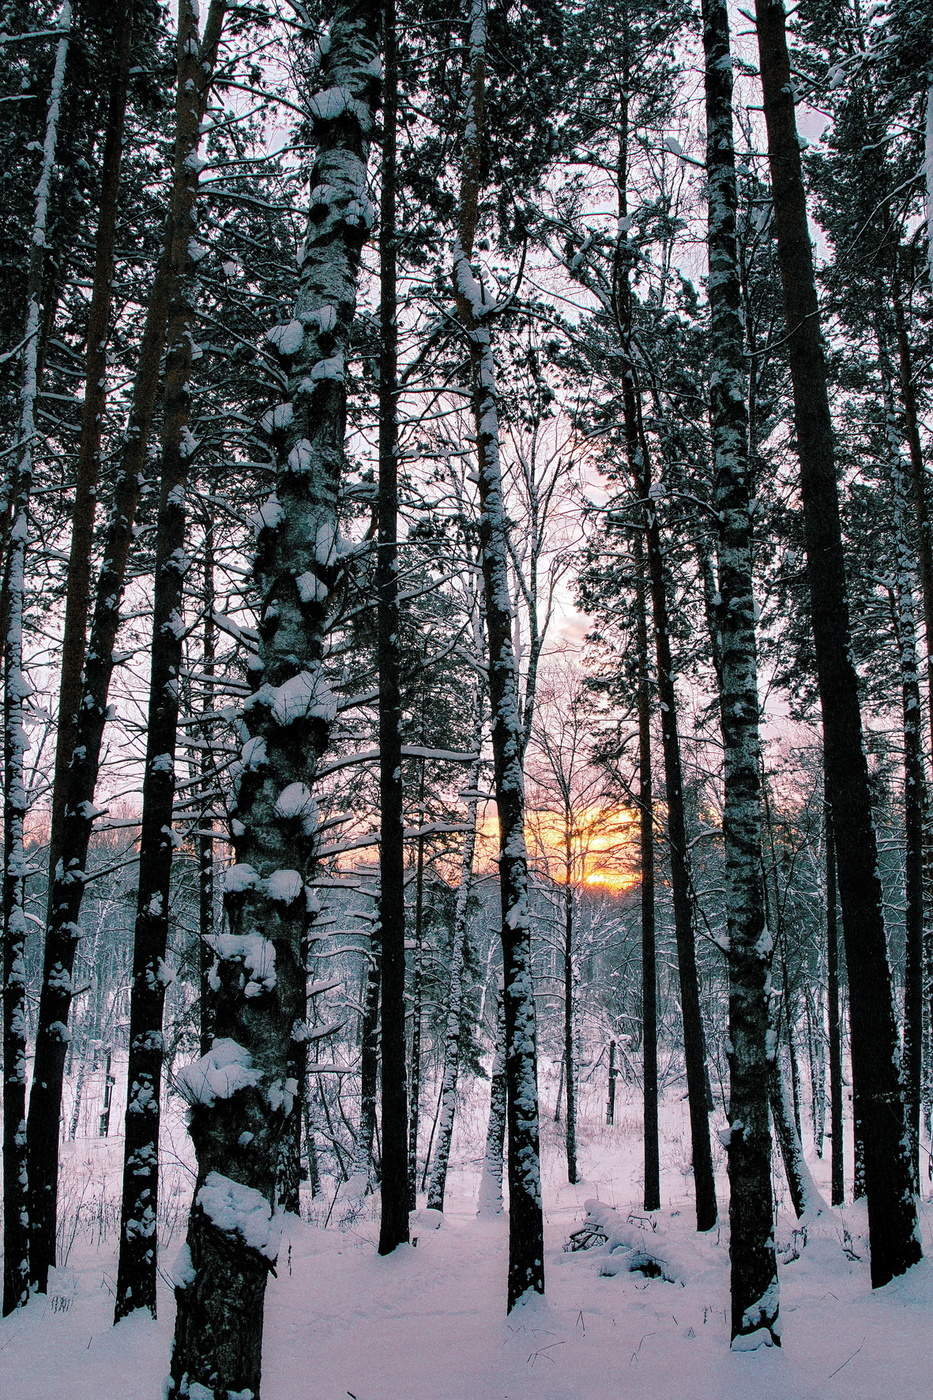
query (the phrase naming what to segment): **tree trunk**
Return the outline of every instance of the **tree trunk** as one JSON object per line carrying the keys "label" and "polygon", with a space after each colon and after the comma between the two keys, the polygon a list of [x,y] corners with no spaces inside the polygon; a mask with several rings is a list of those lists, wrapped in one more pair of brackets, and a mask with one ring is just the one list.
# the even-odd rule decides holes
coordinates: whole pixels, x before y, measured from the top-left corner
{"label": "tree trunk", "polygon": [[[200,782],[203,792],[198,818],[197,852],[198,856],[198,927],[199,1041],[201,1055],[207,1054],[213,1036],[211,995],[209,974],[212,958],[212,941],[215,930],[214,905],[215,900],[213,800],[211,794],[214,780],[212,755],[206,742],[200,760]],[[208,515],[204,523],[203,554],[203,592],[202,603],[204,614],[202,638],[201,669],[204,682],[203,710],[209,712],[213,709],[216,643],[217,630],[213,618],[215,603],[214,561],[214,522]]]}
{"label": "tree trunk", "polygon": [[[35,1221],[31,1244],[32,1287],[44,1292],[56,1235],[59,1146],[58,1142],[65,1054],[63,1041],[49,1028],[69,1025],[76,946],[81,936],[80,919],[89,846],[96,814],[93,804],[99,771],[111,680],[117,661],[115,647],[141,489],[147,469],[147,448],[159,389],[160,367],[166,329],[169,282],[168,248],[172,239],[172,215],[166,229],[165,251],[156,271],[147,307],[119,473],[103,548],[70,763],[65,773],[60,856],[53,873],[46,933],[45,966],[62,969],[61,976],[44,976],[27,1131],[31,1208]],[[205,44],[203,63],[196,78],[200,122],[213,74],[214,51]],[[186,184],[185,192],[193,197],[194,190]]]}
{"label": "tree trunk", "polygon": [[377,936],[373,939],[367,963],[363,1009],[360,1028],[360,1050],[361,1070],[360,1109],[353,1154],[352,1177],[359,1181],[359,1195],[364,1195],[371,1181],[373,1146],[376,1116],[376,1102],[379,1071],[379,999],[381,980],[381,946]]}
{"label": "tree trunk", "polygon": [[[409,1080],[408,1131],[407,1164],[409,1209],[415,1210],[417,1202],[417,1170],[422,1082],[423,985],[424,947],[424,838],[419,836],[417,842],[415,881],[414,942],[411,988],[411,1044]],[[423,804],[419,809],[419,826],[424,824]],[[421,803],[424,799],[423,762],[422,763]]]}
{"label": "tree trunk", "polygon": [[576,1101],[574,1034],[574,971],[573,967],[574,947],[574,902],[573,887],[569,877],[570,858],[568,852],[568,878],[563,892],[564,913],[563,970],[564,992],[564,1025],[563,1029],[566,1107],[565,1124],[565,1144],[568,1182],[575,1185],[579,1179],[577,1164]]}
{"label": "tree trunk", "polygon": [[914,567],[908,536],[908,498],[890,382],[885,376],[890,483],[894,516],[895,574],[893,600],[896,639],[899,648],[904,748],[905,895],[905,952],[902,1069],[905,1084],[907,1125],[914,1192],[919,1192],[920,1113],[923,1045],[924,849],[926,810],[921,700],[914,601]]}
{"label": "tree trunk", "polygon": [[[472,887],[479,799],[471,796],[467,802],[466,824],[460,866],[460,877],[455,900],[450,955],[450,979],[447,1003],[439,1122],[434,1159],[427,1196],[427,1207],[443,1211],[446,1182],[456,1109],[463,1023],[463,989],[464,955],[469,918],[468,909]],[[477,695],[474,743],[477,754],[481,746],[482,695]],[[478,792],[482,771],[481,765],[478,760],[472,767],[467,791]]]}
{"label": "tree trunk", "polygon": [[826,860],[827,1010],[828,1048],[830,1092],[831,1175],[831,1205],[840,1206],[845,1204],[844,1174],[844,1137],[841,1027],[839,996],[839,977],[836,864],[831,809],[827,795],[824,805]]}
{"label": "tree trunk", "polygon": [[[606,1120],[607,1126],[613,1126],[615,1114],[616,1086],[617,1073],[616,1060],[616,1041],[611,1038],[608,1048],[608,1068],[607,1091]],[[645,1209],[651,1209],[655,1208],[646,1206]]]}
{"label": "tree trunk", "polygon": [[409,1240],[410,1170],[407,1139],[408,1123],[405,1017],[405,896],[401,729],[397,527],[398,413],[397,240],[396,211],[397,73],[395,2],[386,0],[383,8],[384,58],[383,162],[380,213],[380,324],[378,546],[377,554],[380,789],[380,895],[379,906],[382,977],[382,1166],[379,1253],[385,1255]]}
{"label": "tree trunk", "polygon": [[[3,1316],[26,1303],[29,1293],[29,1243],[31,1202],[28,1187],[26,1131],[26,1034],[27,1030],[25,889],[28,869],[23,829],[27,806],[24,758],[27,746],[23,702],[30,691],[23,672],[23,632],[25,612],[26,567],[38,392],[38,362],[50,196],[57,152],[62,98],[72,19],[71,5],[65,0],[55,27],[60,30],[49,96],[30,240],[26,292],[27,298],[16,462],[10,486],[12,518],[5,568],[3,817],[4,827],[2,915],[3,921]],[[68,1028],[55,1027],[64,1064]],[[60,1125],[57,1112],[54,1125],[56,1144]]]}
{"label": "tree trunk", "polygon": [[733,136],[733,81],[727,0],[703,0],[707,145],[709,288],[711,319],[711,414],[714,462],[713,500],[718,526],[719,609],[717,619],[721,666],[720,717],[724,751],[723,827],[726,871],[729,987],[730,1084],[728,1162],[730,1189],[731,1336],[733,1349],[753,1349],[760,1345],[780,1345],[779,1296],[775,1251],[768,1096],[769,989],[773,939],[766,922],[762,859],[763,811],[752,541],[751,490],[742,298],[736,239],[737,193]]}
{"label": "tree trunk", "polygon": [[[279,1251],[275,1210],[278,1147],[291,1110],[291,1039],[301,1035],[307,994],[303,951],[316,909],[315,879],[318,826],[312,789],[338,707],[322,665],[332,592],[341,577],[337,506],[345,452],[346,370],[362,247],[371,221],[366,191],[366,166],[378,93],[380,7],[371,0],[350,0],[336,5],[320,67],[321,91],[307,98],[315,154],[307,183],[312,193],[295,319],[266,333],[288,376],[287,404],[266,416],[277,461],[275,493],[257,517],[256,573],[261,593],[259,648],[250,672],[255,689],[241,711],[247,737],[234,800],[235,864],[224,878],[230,933],[216,940],[215,1040],[207,1057],[179,1074],[191,1102],[191,1131],[197,1157],[197,1183],[187,1236],[187,1266],[176,1278],[177,1319],[167,1400],[181,1400],[198,1385],[211,1395],[248,1390],[259,1400],[265,1284]],[[226,1099],[209,1092],[210,1069],[220,1061],[233,1067],[234,1086]]]}
{"label": "tree trunk", "polygon": [[164,1053],[163,1024],[169,920],[170,879],[175,839],[172,827],[180,676],[183,658],[186,521],[185,496],[193,441],[190,429],[190,380],[193,358],[195,275],[189,248],[196,228],[194,213],[198,180],[197,153],[200,117],[197,87],[202,62],[196,6],[185,0],[179,20],[175,163],[169,274],[167,353],[163,391],[160,500],[157,523],[150,676],[136,918],[134,931],[121,1226],[114,1320],[144,1308],[155,1316],[157,1269],[156,1226],[158,1203],[160,1110]]}
{"label": "tree trunk", "polygon": [[636,602],[636,643],[638,662],[639,789],[641,967],[643,1085],[644,1210],[660,1210],[660,1163],[659,1130],[657,964],[655,906],[653,761],[651,749],[651,687],[646,586],[644,582],[644,545],[640,533],[635,540],[636,573],[639,579]]}
{"label": "tree trunk", "polygon": [[854,1093],[857,1118],[864,1126],[872,1286],[880,1286],[915,1263],[921,1256],[909,1158],[905,1140],[904,1103],[882,909],[882,898],[855,669],[853,665],[835,462],[835,448],[795,112],[783,6],[780,0],[755,0],[778,251],[784,294],[788,357],[792,375],[813,633],[823,722],[826,772],[832,805],[849,982]]}
{"label": "tree trunk", "polygon": [[75,743],[76,714],[80,701],[89,609],[95,511],[100,462],[100,448],[106,399],[106,369],[113,287],[115,241],[135,4],[130,0],[116,29],[117,52],[114,56],[101,161],[101,189],[95,247],[95,264],[87,319],[84,387],[73,507],[60,670],[58,721],[53,777],[49,849],[50,891],[59,855],[65,796],[65,776]]}
{"label": "tree trunk", "polygon": [[497,994],[496,1041],[490,1083],[490,1102],[482,1172],[478,1197],[478,1214],[486,1216],[503,1214],[503,1154],[506,1130],[507,1100],[504,1005],[501,995]]}
{"label": "tree trunk", "polygon": [[[646,557],[654,637],[665,775],[672,891],[680,989],[698,1231],[711,1230],[718,1219],[708,1119],[704,1032],[701,1015],[679,736],[677,699],[670,642],[666,569],[657,514],[652,503],[650,469],[646,438],[643,432],[635,369],[631,348],[632,315],[627,234],[620,234],[614,301],[625,366],[623,373],[623,422],[628,464],[643,511]],[[623,120],[618,177],[619,217],[626,216],[625,125]]]}
{"label": "tree trunk", "polygon": [[508,1138],[509,1219],[508,1312],[527,1295],[544,1292],[543,1227],[540,1176],[535,1010],[527,888],[523,754],[517,678],[511,630],[512,617],[508,573],[507,523],[499,449],[499,427],[495,363],[488,314],[493,309],[471,266],[481,186],[481,154],[486,38],[486,0],[471,0],[468,70],[465,76],[465,112],[463,170],[459,206],[459,237],[455,247],[453,277],[458,312],[468,343],[472,374],[471,392],[479,470],[480,534],[488,642],[494,776],[499,832],[499,874],[501,891]]}

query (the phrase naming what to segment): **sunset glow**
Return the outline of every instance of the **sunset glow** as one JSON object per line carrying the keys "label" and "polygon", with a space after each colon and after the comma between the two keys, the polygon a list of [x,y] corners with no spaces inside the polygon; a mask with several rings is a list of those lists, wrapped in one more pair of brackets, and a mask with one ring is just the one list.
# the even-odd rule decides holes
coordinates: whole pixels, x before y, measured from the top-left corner
{"label": "sunset glow", "polygon": [[[567,835],[563,814],[555,811],[529,808],[526,823],[526,836],[530,866],[557,884],[570,883],[621,895],[639,884],[637,819],[635,811],[594,806],[575,813],[570,829],[569,870],[568,866]],[[479,825],[479,834],[482,863],[491,866],[495,859],[497,839],[497,819],[494,805],[490,803]]]}

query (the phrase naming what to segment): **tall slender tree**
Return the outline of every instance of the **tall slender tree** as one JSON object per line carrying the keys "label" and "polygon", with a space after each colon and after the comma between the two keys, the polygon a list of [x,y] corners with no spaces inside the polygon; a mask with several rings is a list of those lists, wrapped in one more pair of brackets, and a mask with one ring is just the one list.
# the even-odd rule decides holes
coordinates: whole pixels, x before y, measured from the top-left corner
{"label": "tall slender tree", "polygon": [[823,726],[827,782],[831,799],[849,983],[855,1112],[864,1132],[872,1284],[879,1287],[915,1263],[921,1256],[904,1119],[904,1100],[882,908],[882,898],[856,676],[851,653],[851,631],[840,520],[834,434],[811,246],[783,0],[756,0],[755,8],[778,251],[785,305],[786,345],[792,377],[811,616]]}
{"label": "tall slender tree", "polygon": [[[380,6],[372,0],[349,0],[334,7],[326,45],[320,51],[320,87],[307,99],[314,156],[308,173],[310,198],[294,316],[268,333],[285,369],[286,399],[267,416],[276,456],[276,488],[258,515],[256,569],[261,595],[259,647],[251,668],[253,690],[242,711],[244,740],[233,814],[235,862],[224,878],[229,933],[216,937],[214,1040],[210,1051],[184,1073],[198,1173],[183,1266],[176,1277],[177,1314],[168,1400],[185,1400],[196,1387],[214,1397],[245,1391],[260,1396],[264,1288],[278,1251],[276,1207],[278,1148],[292,1108],[291,1041],[306,1035],[306,975],[301,952],[319,905],[314,886],[319,827],[312,789],[338,706],[325,674],[323,655],[334,591],[343,570],[338,545],[338,503],[345,456],[346,376],[362,246],[373,221],[365,183],[379,90]],[[227,1067],[226,1094],[213,1092],[217,1065]]]}
{"label": "tall slender tree", "polygon": [[710,382],[714,470],[713,503],[718,525],[718,631],[721,660],[720,715],[724,749],[724,825],[728,926],[730,1081],[728,1166],[730,1186],[731,1335],[733,1348],[780,1344],[768,1092],[769,983],[773,940],[766,923],[762,857],[762,806],[751,503],[752,498],[741,289],[736,236],[737,191],[733,129],[733,77],[727,0],[703,0],[711,363]]}
{"label": "tall slender tree", "polygon": [[500,454],[498,399],[491,322],[495,308],[471,266],[478,230],[485,133],[483,118],[487,49],[486,0],[470,0],[466,61],[462,165],[453,274],[456,305],[469,350],[480,496],[480,539],[488,646],[494,780],[499,830],[499,874],[501,894],[508,1141],[509,1218],[508,1311],[530,1294],[544,1292],[543,1225],[540,1177],[535,1006],[531,962],[522,734],[513,643],[506,514]]}
{"label": "tall slender tree", "polygon": [[27,798],[24,761],[26,746],[23,703],[30,691],[23,672],[27,550],[37,429],[36,414],[39,383],[39,358],[51,193],[57,155],[62,100],[72,21],[72,5],[66,0],[57,17],[58,40],[46,114],[30,236],[25,328],[21,347],[22,369],[16,460],[8,497],[12,515],[4,578],[5,611],[3,649],[4,756],[3,789],[4,826],[2,915],[3,919],[3,1157],[4,1315],[27,1302],[29,1283],[29,1213],[26,1137],[26,1043],[25,888],[28,869],[24,838]]}

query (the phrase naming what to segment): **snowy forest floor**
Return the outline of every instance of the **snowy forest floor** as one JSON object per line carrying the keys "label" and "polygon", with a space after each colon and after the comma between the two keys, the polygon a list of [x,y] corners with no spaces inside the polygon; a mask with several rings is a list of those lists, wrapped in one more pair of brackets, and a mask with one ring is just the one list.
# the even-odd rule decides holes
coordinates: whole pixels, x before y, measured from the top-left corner
{"label": "snowy forest floor", "polygon": [[[504,1317],[507,1222],[476,1219],[477,1150],[485,1097],[480,1086],[464,1107],[444,1222],[421,1210],[413,1221],[417,1244],[385,1259],[376,1256],[377,1208],[371,1197],[354,1219],[322,1226],[334,1191],[305,1205],[308,1219],[291,1221],[267,1296],[263,1400],[613,1400],[626,1394],[649,1400],[864,1400],[928,1396],[933,1350],[933,1205],[926,1203],[923,1220],[924,1263],[876,1294],[869,1288],[864,1212],[855,1207],[829,1212],[811,1227],[802,1250],[784,1199],[779,1224],[784,1348],[741,1355],[729,1352],[727,1226],[701,1238],[692,1230],[684,1105],[675,1097],[665,1103],[663,1208],[651,1223],[640,1212],[640,1126],[637,1100],[623,1094],[613,1129],[603,1126],[597,1095],[584,1096],[581,1136],[582,1183],[566,1185],[558,1126],[548,1114],[543,1123],[547,1297]],[[120,1139],[80,1138],[66,1148],[65,1216],[75,1224],[66,1263],[54,1273],[49,1294],[0,1324],[0,1394],[9,1400],[157,1400],[167,1368],[174,1309],[167,1277],[184,1231],[188,1147],[179,1122],[169,1134],[160,1225],[165,1273],[157,1322],[135,1318],[111,1327],[120,1163]],[[631,1254],[563,1250],[592,1197],[615,1206],[661,1258],[674,1283],[628,1270]],[[827,1164],[811,1158],[818,1184],[824,1187]]]}

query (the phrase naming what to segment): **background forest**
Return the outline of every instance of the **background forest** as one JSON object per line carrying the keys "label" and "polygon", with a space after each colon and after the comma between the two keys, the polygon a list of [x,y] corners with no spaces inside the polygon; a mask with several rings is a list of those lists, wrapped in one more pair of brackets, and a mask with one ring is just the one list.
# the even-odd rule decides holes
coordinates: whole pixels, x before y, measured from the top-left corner
{"label": "background forest", "polygon": [[[876,1397],[924,1370],[933,1135],[933,944],[929,794],[933,745],[933,548],[929,496],[933,330],[933,11],[928,0],[695,3],[346,0],[177,0],[0,0],[0,634],[3,640],[3,1351],[24,1397],[154,1392],[168,1341],[154,1326],[78,1355],[103,1316],[174,1326],[167,1400],[259,1400],[266,1291],[275,1397],[610,1396],[607,1370],[675,1322],[667,1354],[644,1352],[648,1395],[678,1394],[694,1341],[706,1359],[692,1397],[809,1396],[822,1332],[854,1339],[848,1394]],[[327,1354],[311,1391],[297,1353],[330,1307],[377,1330]],[[26,1362],[59,1325],[61,1368],[33,1382]],[[396,1319],[400,1287],[413,1311],[387,1343],[375,1320]],[[423,1334],[427,1316],[443,1318],[443,1364]],[[775,1369],[787,1312],[797,1357]]]}

